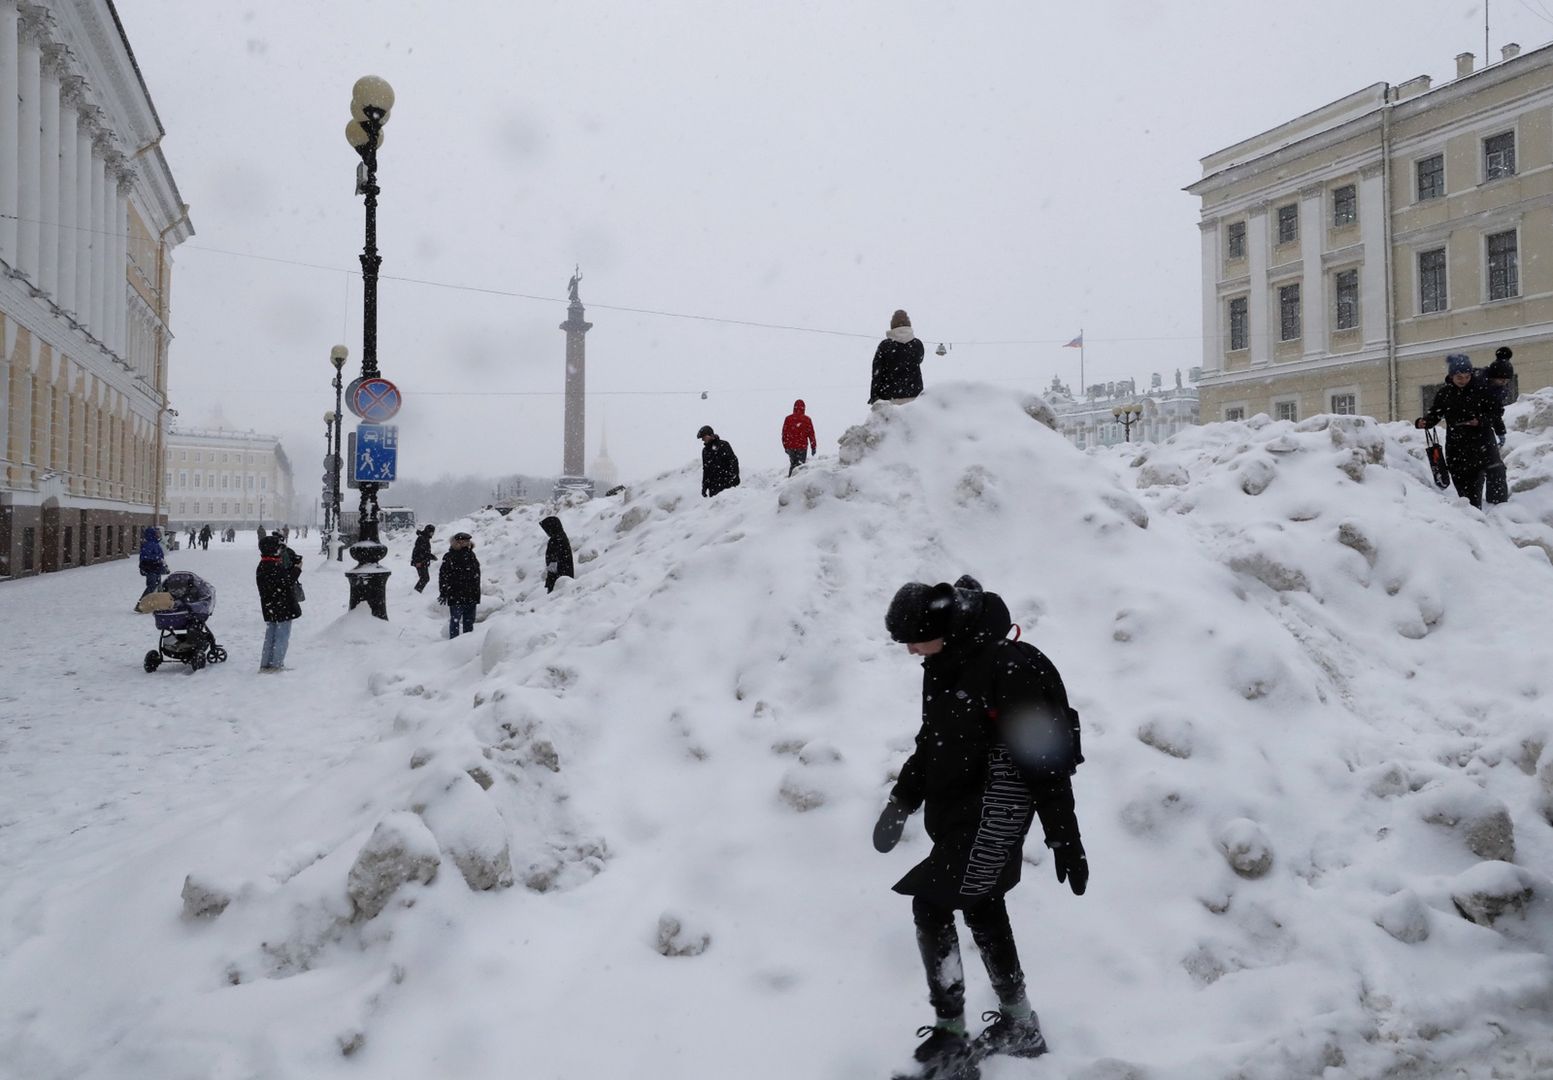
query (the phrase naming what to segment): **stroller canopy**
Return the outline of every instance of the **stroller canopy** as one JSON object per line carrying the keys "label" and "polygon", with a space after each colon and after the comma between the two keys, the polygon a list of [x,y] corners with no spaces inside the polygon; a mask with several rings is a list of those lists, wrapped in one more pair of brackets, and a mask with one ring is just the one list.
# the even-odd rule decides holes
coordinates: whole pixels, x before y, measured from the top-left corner
{"label": "stroller canopy", "polygon": [[215,591],[212,585],[204,579],[189,571],[177,571],[167,576],[162,583],[162,589],[173,597],[177,609],[204,616],[210,615],[214,607]]}

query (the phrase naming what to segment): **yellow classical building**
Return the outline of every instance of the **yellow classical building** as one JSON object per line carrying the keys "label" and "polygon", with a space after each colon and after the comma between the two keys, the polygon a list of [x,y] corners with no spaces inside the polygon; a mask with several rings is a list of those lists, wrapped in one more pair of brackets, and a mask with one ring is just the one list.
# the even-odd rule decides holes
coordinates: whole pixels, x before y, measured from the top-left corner
{"label": "yellow classical building", "polygon": [[135,554],[141,529],[164,515],[162,433],[167,422],[170,250],[194,232],[160,146],[163,130],[111,0],[0,0],[0,579]]}
{"label": "yellow classical building", "polygon": [[1495,64],[1476,70],[1472,53],[1456,57],[1457,77],[1437,88],[1426,75],[1396,85],[1378,83],[1202,159],[1203,177],[1185,190],[1201,199],[1203,370],[1199,386],[1202,421],[1244,418],[1259,413],[1296,420],[1317,413],[1363,414],[1386,420],[1414,418],[1444,378],[1444,356],[1464,351],[1482,368],[1500,345],[1511,346],[1522,392],[1553,384],[1553,259],[1542,257],[1553,250],[1553,46],[1525,53],[1508,44]]}

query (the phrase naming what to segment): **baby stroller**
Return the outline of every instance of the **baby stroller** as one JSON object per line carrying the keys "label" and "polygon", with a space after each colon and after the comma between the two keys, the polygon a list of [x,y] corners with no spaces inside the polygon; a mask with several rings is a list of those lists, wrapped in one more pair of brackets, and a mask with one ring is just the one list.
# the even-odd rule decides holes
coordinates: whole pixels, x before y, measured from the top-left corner
{"label": "baby stroller", "polygon": [[208,663],[219,663],[227,660],[227,652],[219,645],[206,624],[214,606],[214,589],[208,582],[191,572],[181,571],[168,575],[162,585],[162,591],[168,594],[172,602],[170,609],[154,611],[154,619],[160,634],[159,648],[145,653],[144,671],[154,673],[164,660],[174,660],[189,665],[191,672],[199,670]]}

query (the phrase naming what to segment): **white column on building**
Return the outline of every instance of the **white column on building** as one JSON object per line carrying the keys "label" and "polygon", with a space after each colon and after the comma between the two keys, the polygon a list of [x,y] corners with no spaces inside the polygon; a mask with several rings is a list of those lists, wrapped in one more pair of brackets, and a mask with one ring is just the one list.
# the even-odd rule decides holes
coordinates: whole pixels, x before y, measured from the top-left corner
{"label": "white column on building", "polygon": [[40,10],[27,6],[19,20],[18,72],[19,132],[16,153],[18,164],[18,233],[17,266],[36,287],[38,282],[39,222],[41,211],[41,70],[43,27]]}
{"label": "white column on building", "polygon": [[48,44],[43,47],[41,70],[40,122],[41,190],[38,288],[57,302],[59,291],[58,271],[59,264],[60,154],[59,138],[60,78],[64,57],[63,47],[57,44]]}
{"label": "white column on building", "polygon": [[1302,259],[1301,318],[1302,324],[1303,355],[1307,360],[1328,354],[1328,300],[1322,256],[1325,238],[1325,185],[1315,184],[1300,189],[1299,219]]}
{"label": "white column on building", "polygon": [[78,112],[77,150],[76,157],[77,177],[75,222],[76,226],[76,321],[83,326],[89,323],[93,300],[92,283],[93,221],[92,204],[93,177],[96,167],[93,152],[93,114],[90,106],[83,106]]}
{"label": "white column on building", "polygon": [[1360,173],[1359,212],[1364,259],[1361,270],[1360,311],[1363,340],[1366,348],[1383,346],[1389,337],[1386,316],[1386,242],[1384,182],[1384,166],[1377,163],[1363,168]]}
{"label": "white column on building", "polygon": [[1272,354],[1272,340],[1269,327],[1270,302],[1267,277],[1269,237],[1268,232],[1268,204],[1263,202],[1250,207],[1247,231],[1247,255],[1249,282],[1248,309],[1248,327],[1251,365],[1268,364]]}
{"label": "white column on building", "polygon": [[1218,283],[1222,264],[1219,241],[1221,225],[1216,217],[1199,222],[1201,245],[1201,277],[1203,352],[1202,366],[1205,374],[1218,373],[1222,368],[1224,351],[1221,328],[1223,324],[1218,293]]}
{"label": "white column on building", "polygon": [[113,338],[112,350],[127,361],[129,356],[128,335],[128,285],[127,274],[128,252],[128,226],[127,201],[132,189],[133,172],[127,166],[117,174],[113,186],[113,263],[111,268],[110,301],[113,306],[110,318]]}
{"label": "white column on building", "polygon": [[19,118],[17,109],[19,64],[18,45],[18,17],[16,0],[0,0],[0,146],[8,149],[0,154],[0,258],[13,267],[16,263],[18,194],[18,163],[16,155],[9,149],[19,145]]}
{"label": "white column on building", "polygon": [[107,279],[111,227],[109,215],[111,182],[108,155],[111,151],[111,138],[105,131],[97,133],[94,143],[98,153],[94,156],[92,182],[92,291],[93,299],[89,329],[99,342],[106,343]]}
{"label": "white column on building", "polygon": [[59,259],[58,272],[59,286],[56,302],[62,310],[74,314],[77,310],[77,255],[79,240],[77,228],[78,180],[77,171],[78,141],[78,110],[80,102],[79,77],[67,76],[62,80],[59,122],[60,168],[59,173]]}

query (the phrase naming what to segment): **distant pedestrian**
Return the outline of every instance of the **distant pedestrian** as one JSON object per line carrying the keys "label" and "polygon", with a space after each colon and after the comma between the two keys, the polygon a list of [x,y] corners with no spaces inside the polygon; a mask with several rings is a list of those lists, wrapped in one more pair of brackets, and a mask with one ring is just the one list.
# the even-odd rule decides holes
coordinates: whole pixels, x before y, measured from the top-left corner
{"label": "distant pedestrian", "polygon": [[439,602],[449,607],[449,638],[456,638],[460,633],[473,631],[476,609],[481,597],[480,564],[473,550],[474,546],[471,535],[462,531],[453,536],[439,571]]}
{"label": "distant pedestrian", "polygon": [[436,561],[437,557],[431,550],[431,542],[435,529],[434,524],[427,524],[417,532],[410,559],[411,566],[418,571],[418,579],[414,588],[417,593],[423,592],[429,581],[429,566],[432,561]]}
{"label": "distant pedestrian", "polygon": [[712,497],[724,490],[739,485],[740,481],[738,460],[730,445],[724,440],[717,436],[710,425],[706,425],[698,430],[698,437],[703,443],[702,460],[703,466],[702,497]]}
{"label": "distant pedestrian", "polygon": [[869,405],[884,399],[899,404],[913,400],[921,394],[923,387],[921,368],[925,355],[923,343],[916,337],[907,312],[898,309],[893,315],[887,337],[877,346],[872,365],[872,376]]}
{"label": "distant pedestrian", "polygon": [[540,525],[549,537],[545,554],[546,570],[545,585],[548,593],[553,590],[558,579],[562,577],[575,578],[572,548],[559,518],[552,515],[541,520]]}
{"label": "distant pedestrian", "polygon": [[1428,412],[1415,420],[1415,427],[1428,429],[1445,420],[1447,432],[1445,451],[1450,474],[1458,495],[1467,498],[1474,507],[1481,508],[1486,474],[1491,467],[1502,464],[1498,448],[1505,431],[1498,395],[1474,371],[1469,357],[1464,354],[1452,354],[1447,357],[1447,381],[1438,389]]}
{"label": "distant pedestrian", "polygon": [[794,402],[793,411],[784,421],[782,432],[782,445],[790,461],[789,478],[797,468],[805,463],[810,452],[817,451],[817,442],[811,419],[807,416],[805,402],[800,398]]}
{"label": "distant pedestrian", "polygon": [[202,550],[208,550],[208,546],[212,536],[212,528],[206,523],[202,528],[199,534],[200,545]]}
{"label": "distant pedestrian", "polygon": [[273,535],[262,538],[259,543],[260,560],[256,570],[256,584],[263,618],[266,627],[261,657],[260,672],[283,670],[291,629],[291,623],[301,615],[301,607],[296,595],[297,581],[300,575],[300,565],[288,569],[283,562],[283,546],[279,537]]}
{"label": "distant pedestrian", "polygon": [[145,580],[145,587],[142,593],[142,597],[157,591],[165,574],[169,573],[158,530],[154,527],[146,527],[143,532],[143,539],[139,553],[139,571]]}

